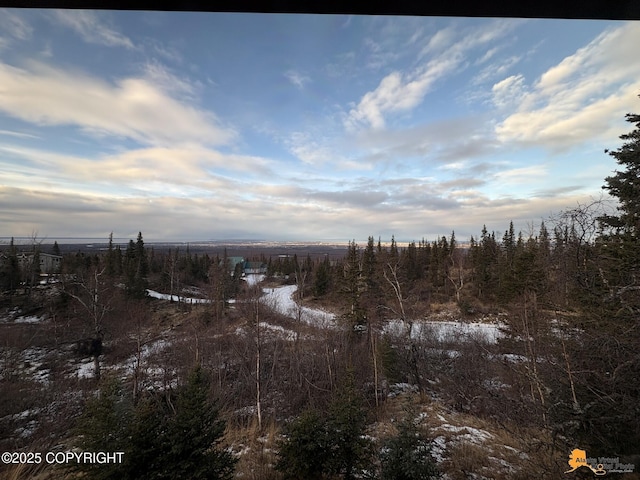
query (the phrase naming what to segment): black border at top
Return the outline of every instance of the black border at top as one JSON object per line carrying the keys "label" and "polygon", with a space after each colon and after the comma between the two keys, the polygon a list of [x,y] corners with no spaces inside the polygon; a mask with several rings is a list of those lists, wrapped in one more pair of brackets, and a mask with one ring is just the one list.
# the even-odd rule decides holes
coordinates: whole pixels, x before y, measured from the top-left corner
{"label": "black border at top", "polygon": [[51,8],[180,11],[229,12],[342,14],[379,15],[443,16],[533,18],[590,19],[613,20],[640,20],[640,0],[447,0],[266,0],[6,0],[0,0],[0,6],[5,7],[36,8]]}

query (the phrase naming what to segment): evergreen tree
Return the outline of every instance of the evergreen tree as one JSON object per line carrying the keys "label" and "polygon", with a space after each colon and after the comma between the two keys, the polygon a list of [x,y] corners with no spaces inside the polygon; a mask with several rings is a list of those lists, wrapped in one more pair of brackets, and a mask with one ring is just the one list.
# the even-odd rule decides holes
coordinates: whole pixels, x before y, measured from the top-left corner
{"label": "evergreen tree", "polygon": [[116,276],[120,276],[122,273],[122,266],[123,260],[122,251],[120,245],[115,246],[114,263],[114,272]]}
{"label": "evergreen tree", "polygon": [[6,260],[0,264],[0,289],[10,291],[8,292],[13,293],[20,283],[21,274],[17,254],[17,250],[14,243],[14,239],[12,236],[8,250],[6,252]]}
{"label": "evergreen tree", "polygon": [[[561,264],[556,274],[559,278],[566,305],[575,309],[578,318],[568,327],[579,329],[579,335],[573,331],[566,338],[566,353],[567,365],[571,364],[571,376],[552,389],[554,397],[552,415],[556,428],[564,434],[569,433],[576,442],[592,450],[611,451],[621,455],[640,452],[640,374],[640,356],[637,349],[640,344],[640,241],[639,235],[640,200],[640,115],[627,115],[627,120],[637,126],[632,132],[620,137],[625,143],[617,150],[610,153],[624,169],[605,179],[605,188],[620,201],[618,215],[602,215],[593,211],[594,205],[582,206],[567,213],[561,218],[565,223],[556,227],[553,258]],[[600,220],[601,230],[594,240],[589,238],[595,220]]]}
{"label": "evergreen tree", "polygon": [[390,248],[389,251],[389,255],[392,261],[395,262],[398,258],[399,253],[398,250],[397,244],[395,240],[395,237],[396,236],[392,235]]}
{"label": "evergreen tree", "polygon": [[376,282],[376,270],[377,262],[373,237],[369,235],[367,245],[364,250],[362,257],[363,271],[363,275],[367,284],[367,288],[370,289],[373,287]]}
{"label": "evergreen tree", "polygon": [[440,478],[440,474],[436,465],[431,456],[431,443],[422,435],[414,421],[409,418],[405,418],[398,424],[398,435],[390,439],[385,443],[381,458],[381,480],[430,480]]}
{"label": "evergreen tree", "polygon": [[400,258],[400,264],[402,268],[402,276],[405,277],[408,282],[414,282],[420,278],[422,273],[418,261],[417,248],[415,242],[410,242],[405,250],[403,248]]}
{"label": "evergreen tree", "polygon": [[[98,396],[88,400],[83,413],[78,422],[76,429],[78,436],[80,449],[84,451],[95,452],[103,451],[108,452],[121,452],[126,443],[131,416],[131,406],[128,402],[119,381],[113,377],[109,377],[102,380]],[[89,478],[96,480],[122,478],[126,467],[121,463],[99,464],[85,463],[69,464],[70,469],[79,470],[89,475]],[[126,453],[123,459],[128,460]]]}
{"label": "evergreen tree", "polygon": [[361,303],[361,294],[367,286],[363,276],[361,256],[359,248],[355,241],[349,243],[346,259],[344,260],[343,267],[342,292],[348,300],[350,304],[350,311],[345,315],[350,327],[354,327],[360,325],[364,325],[366,321],[366,315]]}
{"label": "evergreen tree", "polygon": [[339,475],[346,480],[358,478],[364,469],[369,467],[373,449],[372,442],[364,437],[366,422],[366,412],[362,398],[356,388],[353,374],[351,370],[331,401],[326,418],[313,409],[306,412],[285,428],[285,439],[280,443],[276,470],[281,471],[286,479],[317,479]]}
{"label": "evergreen tree", "polygon": [[209,382],[201,367],[196,367],[190,374],[186,384],[179,389],[174,403],[169,401],[170,392],[151,392],[134,406],[129,396],[125,395],[118,381],[110,378],[103,382],[99,396],[88,401],[77,428],[80,449],[87,451],[124,452],[124,462],[112,464],[78,464],[77,469],[87,473],[91,479],[153,480],[183,478],[228,480],[232,478],[236,461],[230,453],[219,446],[226,425],[220,419],[216,404],[208,398]]}
{"label": "evergreen tree", "polygon": [[499,279],[498,298],[501,302],[506,303],[510,301],[516,293],[516,282],[517,282],[514,265],[517,246],[513,223],[511,220],[508,230],[503,235],[500,251],[501,250],[499,269]]}
{"label": "evergreen tree", "polygon": [[325,257],[318,265],[315,272],[314,287],[314,292],[315,296],[319,297],[325,295],[329,289],[331,276],[330,271],[330,265],[328,257]]}
{"label": "evergreen tree", "polygon": [[279,443],[278,459],[274,468],[283,473],[284,478],[293,480],[304,479],[321,479],[326,472],[330,454],[326,422],[316,410],[309,410],[304,412],[291,423],[286,426],[284,432],[284,440]]}
{"label": "evergreen tree", "polygon": [[619,136],[625,142],[618,150],[612,151],[606,150],[624,169],[605,179],[606,185],[602,188],[609,191],[611,195],[617,198],[620,203],[619,211],[620,215],[616,217],[612,216],[602,217],[602,221],[607,225],[629,234],[637,239],[640,232],[640,114],[626,114],[626,121],[635,125],[635,129],[629,133]]}
{"label": "evergreen tree", "polygon": [[396,351],[390,338],[385,335],[381,339],[378,346],[378,353],[383,374],[389,384],[399,383],[405,380],[403,375],[398,352]]}
{"label": "evergreen tree", "polygon": [[148,480],[156,479],[162,476],[164,468],[165,456],[170,449],[170,444],[165,437],[168,426],[168,421],[172,413],[165,400],[165,396],[157,393],[151,393],[139,400],[136,405],[133,417],[129,425],[127,439],[125,443],[127,456],[125,465],[123,467],[123,479]]}
{"label": "evergreen tree", "polygon": [[624,454],[640,451],[640,425],[637,421],[640,416],[640,357],[637,352],[640,341],[640,222],[640,115],[628,114],[625,119],[636,126],[633,131],[620,137],[624,142],[620,148],[609,153],[623,169],[606,178],[604,188],[619,201],[619,214],[599,217],[603,231],[592,245],[576,240],[579,263],[576,267],[581,279],[578,290],[584,306],[585,330],[579,341],[571,345],[576,368],[580,373],[576,375],[576,396],[582,409],[580,434],[594,447]]}
{"label": "evergreen tree", "polygon": [[167,431],[170,448],[165,457],[165,478],[218,479],[230,479],[233,475],[235,460],[229,452],[218,447],[224,433],[225,423],[219,419],[219,413],[216,405],[208,399],[209,385],[209,380],[203,368],[198,365],[190,374],[186,384],[179,393],[176,404],[176,413],[170,420]]}
{"label": "evergreen tree", "polygon": [[148,265],[148,261],[143,239],[141,231],[139,233],[136,241],[135,248],[136,272],[136,276],[140,279],[146,279],[149,270]]}
{"label": "evergreen tree", "polygon": [[106,268],[105,273],[109,276],[114,276],[116,272],[115,261],[115,253],[113,243],[113,232],[111,232],[109,236],[108,246],[106,255],[105,268]]}
{"label": "evergreen tree", "polygon": [[369,466],[372,453],[372,442],[364,436],[366,424],[366,411],[362,397],[356,388],[353,371],[349,371],[346,377],[329,406],[329,417],[327,423],[327,427],[330,456],[328,462],[328,471],[334,474],[342,475],[345,480],[351,480],[358,477],[363,469]]}
{"label": "evergreen tree", "polygon": [[125,261],[126,279],[125,286],[127,294],[134,298],[142,298],[146,296],[148,267],[148,261],[146,255],[143,238],[141,232],[139,232],[136,243],[130,240],[125,254]]}

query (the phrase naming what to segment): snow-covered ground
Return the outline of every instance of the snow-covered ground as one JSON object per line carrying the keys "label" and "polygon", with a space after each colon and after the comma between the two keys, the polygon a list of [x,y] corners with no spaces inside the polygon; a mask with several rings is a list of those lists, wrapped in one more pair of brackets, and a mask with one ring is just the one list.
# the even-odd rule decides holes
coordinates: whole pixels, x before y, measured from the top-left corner
{"label": "snow-covered ground", "polygon": [[32,324],[39,323],[43,322],[47,320],[47,316],[26,315],[22,315],[22,309],[16,307],[11,310],[5,315],[0,316],[0,323],[15,323]]}
{"label": "snow-covered ground", "polygon": [[[210,303],[210,300],[203,298],[173,295],[161,293],[147,288],[147,292],[150,297],[158,299],[177,302],[180,301],[184,303],[197,304]],[[251,274],[243,277],[246,283],[251,286],[256,285],[263,281],[266,275],[258,274]],[[192,293],[199,293],[199,289],[194,288],[184,289],[184,291]],[[232,299],[228,303],[233,303],[236,301]]]}
{"label": "snow-covered ground", "polygon": [[297,285],[289,285],[280,287],[263,289],[264,294],[262,300],[265,304],[284,315],[297,320],[299,319],[308,324],[323,328],[335,326],[335,315],[322,310],[301,306],[294,300],[293,296],[297,289]]}
{"label": "snow-covered ground", "polygon": [[263,274],[249,274],[242,277],[249,286],[257,285],[265,279],[265,275]]}
{"label": "snow-covered ground", "polygon": [[148,289],[147,292],[149,296],[153,298],[172,301],[177,302],[179,301],[185,303],[197,304],[202,303],[210,303],[210,300],[201,298],[197,298],[166,294],[160,293],[153,290]]}
{"label": "snow-covered ground", "polygon": [[28,378],[47,385],[49,381],[50,369],[46,365],[47,350],[41,347],[30,347],[18,352],[13,352],[8,349],[4,349],[0,348],[0,380],[7,378],[7,374],[18,374],[24,378]]}
{"label": "snow-covered ground", "polygon": [[15,324],[16,323],[40,323],[44,321],[46,317],[36,316],[21,316],[14,319]]}
{"label": "snow-covered ground", "polygon": [[[440,342],[456,342],[468,340],[479,340],[488,343],[495,343],[503,334],[500,329],[502,325],[497,323],[488,323],[472,322],[468,323],[459,321],[442,321],[423,320],[419,321],[414,321],[411,327],[411,337],[415,339],[426,338],[430,337]],[[400,320],[392,320],[385,326],[384,331],[391,334],[398,335],[406,334],[409,328],[409,324]]]}
{"label": "snow-covered ground", "polygon": [[[431,336],[439,342],[455,342],[471,340],[477,340],[489,343],[496,343],[503,334],[500,329],[503,325],[499,323],[421,320],[414,321],[411,327],[411,337],[417,339]],[[330,328],[335,327],[335,315],[323,310],[300,306],[293,297],[297,289],[296,284],[273,288],[263,288],[263,294],[262,301],[276,311],[286,316],[297,320],[298,318],[308,324],[323,328]],[[409,325],[398,320],[391,320],[385,327],[383,331],[397,335],[403,335],[408,331]]]}
{"label": "snow-covered ground", "polygon": [[95,363],[93,357],[85,357],[81,362],[76,364],[76,374],[79,379],[90,379],[95,378]]}

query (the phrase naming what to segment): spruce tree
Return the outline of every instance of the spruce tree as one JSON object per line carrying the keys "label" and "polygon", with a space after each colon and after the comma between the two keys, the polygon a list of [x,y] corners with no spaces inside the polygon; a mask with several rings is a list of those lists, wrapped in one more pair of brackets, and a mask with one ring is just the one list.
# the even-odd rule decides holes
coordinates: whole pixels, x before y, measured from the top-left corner
{"label": "spruce tree", "polygon": [[14,243],[14,239],[12,236],[6,255],[6,261],[0,264],[0,289],[7,290],[11,293],[13,293],[20,283],[21,272],[17,254],[17,250]]}
{"label": "spruce tree", "polygon": [[218,409],[215,403],[208,399],[209,380],[203,368],[198,365],[190,374],[186,384],[179,393],[176,403],[176,413],[170,420],[167,430],[168,434],[169,448],[165,458],[166,466],[166,478],[217,479],[231,479],[234,471],[235,460],[229,452],[219,447],[225,428],[225,423],[219,417]]}
{"label": "spruce tree", "polygon": [[440,474],[436,465],[431,456],[431,443],[420,431],[414,420],[405,417],[398,425],[398,435],[389,439],[385,442],[381,457],[381,480],[430,480],[440,478]]}
{"label": "spruce tree", "polygon": [[317,410],[307,410],[284,428],[284,440],[279,442],[278,459],[275,465],[276,470],[281,472],[286,480],[308,479],[312,480],[321,479],[326,472],[330,452],[326,421]]}
{"label": "spruce tree", "polygon": [[569,212],[572,223],[556,230],[556,247],[553,255],[565,260],[558,272],[564,275],[565,300],[579,311],[579,335],[569,337],[566,347],[573,371],[569,385],[552,390],[565,397],[554,403],[554,420],[558,424],[571,427],[570,432],[578,443],[595,451],[611,451],[621,455],[634,453],[640,450],[640,378],[640,356],[637,349],[640,344],[640,200],[640,115],[628,114],[625,119],[636,126],[633,131],[620,137],[625,142],[617,151],[607,152],[624,168],[606,178],[604,188],[619,201],[618,214],[597,217],[600,222],[601,231],[594,241],[586,240],[580,229],[584,223],[591,225],[596,218],[594,213],[585,207]]}
{"label": "spruce tree", "polygon": [[141,398],[136,404],[134,413],[128,428],[126,446],[126,462],[123,469],[123,479],[150,480],[160,478],[164,475],[166,454],[170,451],[171,444],[167,439],[165,434],[172,412],[167,404],[165,395],[153,392]]}
{"label": "spruce tree", "polygon": [[109,236],[108,246],[106,255],[105,270],[106,275],[110,276],[114,276],[116,272],[115,261],[115,254],[113,242],[113,232],[111,232]]}
{"label": "spruce tree", "polygon": [[[122,452],[126,447],[129,426],[132,415],[131,405],[124,393],[121,383],[115,377],[107,377],[102,379],[100,389],[97,396],[88,400],[83,413],[76,426],[79,446],[82,451],[95,452]],[[69,464],[70,469],[82,471],[94,480],[123,478],[126,467],[124,463],[95,464],[90,463]],[[124,460],[128,462],[128,456],[125,451]]]}
{"label": "spruce tree", "polygon": [[611,195],[617,198],[620,204],[618,217],[612,216],[602,218],[603,222],[608,225],[631,235],[637,238],[640,233],[640,114],[626,114],[626,121],[635,125],[635,129],[629,133],[619,136],[625,142],[618,150],[612,151],[606,150],[624,170],[616,171],[614,175],[607,177],[603,189],[608,190]]}
{"label": "spruce tree", "polygon": [[366,313],[362,306],[361,295],[366,286],[366,281],[363,275],[362,263],[360,250],[354,239],[354,241],[349,242],[347,255],[343,265],[342,292],[350,304],[350,311],[344,316],[350,328],[360,326],[366,324]]}
{"label": "spruce tree", "polygon": [[146,255],[143,238],[141,232],[139,232],[136,243],[130,240],[125,254],[125,267],[126,279],[125,286],[127,294],[134,298],[142,298],[146,296],[148,267],[148,261]]}
{"label": "spruce tree", "polygon": [[358,477],[365,468],[369,467],[372,454],[372,442],[364,436],[366,425],[366,411],[363,398],[356,388],[353,371],[349,370],[345,379],[339,388],[329,406],[329,415],[327,423],[327,431],[330,455],[327,465],[329,473],[340,475],[346,480],[351,480]]}
{"label": "spruce tree", "polygon": [[315,272],[314,287],[314,296],[320,297],[326,294],[329,289],[331,276],[330,271],[330,265],[328,257],[324,257],[326,258],[320,262],[316,268]]}

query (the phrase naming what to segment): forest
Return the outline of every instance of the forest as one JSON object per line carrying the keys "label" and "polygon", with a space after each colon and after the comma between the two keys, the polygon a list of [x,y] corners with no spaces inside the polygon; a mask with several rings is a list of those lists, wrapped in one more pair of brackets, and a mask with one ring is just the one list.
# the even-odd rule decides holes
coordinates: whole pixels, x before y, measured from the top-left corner
{"label": "forest", "polygon": [[[370,237],[365,245],[350,241],[344,258],[286,256],[249,259],[266,264],[266,274],[247,274],[225,254],[191,253],[188,248],[158,248],[145,244],[142,232],[123,246],[112,241],[100,253],[61,253],[58,244],[5,245],[0,260],[0,451],[17,453],[0,464],[5,479],[92,478],[409,479],[465,479],[598,478],[586,464],[572,470],[567,460],[574,449],[584,450],[590,458],[610,458],[606,478],[640,478],[640,114],[625,117],[634,129],[623,137],[620,148],[605,152],[616,159],[620,169],[604,180],[603,188],[616,203],[599,197],[517,232],[507,218],[505,231],[495,232],[479,226],[479,234],[462,242],[454,234],[400,245],[395,240]],[[74,452],[124,452],[119,462],[46,461],[45,452]],[[45,276],[38,259],[44,253],[63,257],[58,271]],[[42,453],[29,462],[18,453]]]}

